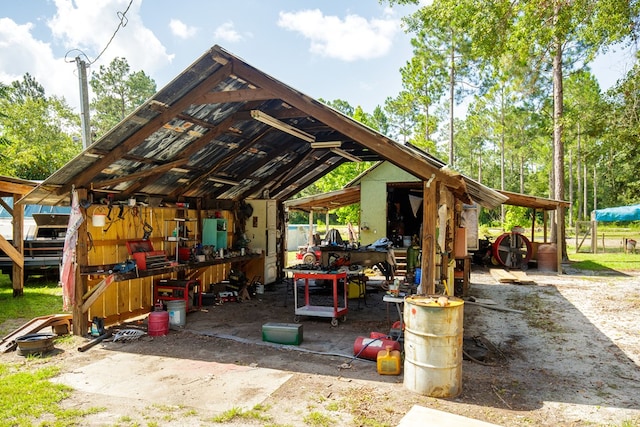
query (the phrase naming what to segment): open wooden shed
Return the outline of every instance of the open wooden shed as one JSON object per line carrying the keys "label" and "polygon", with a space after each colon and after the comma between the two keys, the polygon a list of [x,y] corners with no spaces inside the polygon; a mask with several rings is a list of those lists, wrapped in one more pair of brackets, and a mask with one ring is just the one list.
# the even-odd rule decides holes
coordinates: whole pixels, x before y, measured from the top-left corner
{"label": "open wooden shed", "polygon": [[[227,277],[230,271],[239,266],[256,276],[280,275],[284,264],[285,217],[282,203],[319,178],[345,162],[386,160],[421,180],[425,199],[424,218],[423,263],[433,263],[435,254],[434,240],[438,205],[448,204],[455,213],[456,204],[473,202],[474,196],[461,176],[430,160],[412,147],[400,144],[258,70],[220,47],[214,46],[165,87],[105,135],[21,199],[20,204],[71,204],[73,194],[77,194],[82,221],[79,225],[75,257],[76,262],[73,299],[74,334],[86,334],[89,319],[94,316],[104,317],[107,323],[117,322],[149,311],[154,302],[153,282],[161,278],[200,279],[202,283],[214,283]],[[202,262],[183,261],[177,246],[203,241],[205,220],[221,220],[224,224],[219,241],[225,250],[225,254]],[[132,242],[150,242],[154,250],[169,253],[168,264],[153,268],[129,270],[124,263],[130,256]],[[425,267],[423,283],[434,284]]]}

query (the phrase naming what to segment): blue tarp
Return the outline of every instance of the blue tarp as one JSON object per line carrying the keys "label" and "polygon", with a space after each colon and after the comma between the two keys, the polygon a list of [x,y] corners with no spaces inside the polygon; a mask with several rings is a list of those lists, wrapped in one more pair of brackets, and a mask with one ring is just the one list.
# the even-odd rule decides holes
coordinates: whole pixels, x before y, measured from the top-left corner
{"label": "blue tarp", "polygon": [[627,221],[640,221],[640,203],[635,205],[625,206],[600,209],[594,211],[596,221],[606,222]]}

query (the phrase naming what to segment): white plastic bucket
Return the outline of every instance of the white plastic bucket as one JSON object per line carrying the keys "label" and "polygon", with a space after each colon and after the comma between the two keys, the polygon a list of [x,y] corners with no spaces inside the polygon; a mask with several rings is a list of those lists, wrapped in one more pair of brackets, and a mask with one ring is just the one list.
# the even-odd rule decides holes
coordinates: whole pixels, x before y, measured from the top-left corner
{"label": "white plastic bucket", "polygon": [[101,227],[105,226],[106,220],[106,214],[93,213],[92,218],[92,225],[95,227]]}
{"label": "white plastic bucket", "polygon": [[172,300],[166,302],[167,308],[168,313],[169,311],[169,322],[170,328],[181,327],[185,326],[186,322],[186,300]]}
{"label": "white plastic bucket", "polygon": [[449,305],[442,307],[436,302],[434,297],[414,295],[405,298],[404,309],[405,338],[404,343],[405,356],[404,361],[404,386],[409,390],[432,397],[444,398],[455,397],[461,393],[462,371],[463,312],[464,301],[458,298],[448,297]]}

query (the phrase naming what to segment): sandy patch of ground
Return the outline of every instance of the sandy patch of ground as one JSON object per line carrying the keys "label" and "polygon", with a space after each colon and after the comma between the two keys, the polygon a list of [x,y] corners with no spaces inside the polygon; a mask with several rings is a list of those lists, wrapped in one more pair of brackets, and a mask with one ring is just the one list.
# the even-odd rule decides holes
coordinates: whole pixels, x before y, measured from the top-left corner
{"label": "sandy patch of ground", "polygon": [[[61,381],[72,384],[77,391],[62,404],[79,408],[100,407],[104,409],[82,421],[86,425],[214,425],[214,417],[238,407],[250,415],[230,421],[226,425],[397,425],[414,404],[505,426],[640,426],[640,276],[615,274],[603,276],[536,274],[535,270],[527,272],[534,285],[499,284],[487,271],[473,271],[471,293],[477,299],[495,301],[495,306],[524,311],[524,314],[489,309],[472,304],[464,304],[464,336],[487,348],[484,362],[462,361],[462,393],[454,398],[438,399],[413,393],[403,386],[403,376],[378,376],[373,362],[354,360],[346,370],[340,367],[350,360],[338,355],[325,355],[295,351],[259,344],[259,332],[241,327],[250,319],[260,325],[266,320],[291,321],[292,307],[272,304],[266,313],[259,301],[193,314],[195,330],[172,332],[165,337],[146,337],[131,343],[103,343],[81,354],[75,350],[84,340],[78,337],[58,346],[56,353],[28,364],[56,363],[62,367]],[[333,330],[325,320],[305,320],[305,338],[311,347],[321,345],[324,339],[334,353],[352,354],[353,336],[387,327],[384,306],[373,305],[374,294],[365,310],[350,312],[348,321]],[[2,355],[0,362],[26,362],[15,352]],[[233,340],[213,337],[208,331],[221,331],[243,339]],[[98,377],[107,384],[116,382],[111,389],[96,386]],[[361,317],[370,312],[374,319]],[[246,412],[258,404],[257,411]]]}

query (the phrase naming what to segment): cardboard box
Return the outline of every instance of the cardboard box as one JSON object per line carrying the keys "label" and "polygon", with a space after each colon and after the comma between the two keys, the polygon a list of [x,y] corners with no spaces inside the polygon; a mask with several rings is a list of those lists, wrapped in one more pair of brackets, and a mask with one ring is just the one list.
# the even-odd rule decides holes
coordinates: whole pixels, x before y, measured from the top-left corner
{"label": "cardboard box", "polygon": [[262,337],[263,341],[289,345],[299,345],[303,340],[303,329],[302,324],[274,323],[269,323],[262,325]]}

